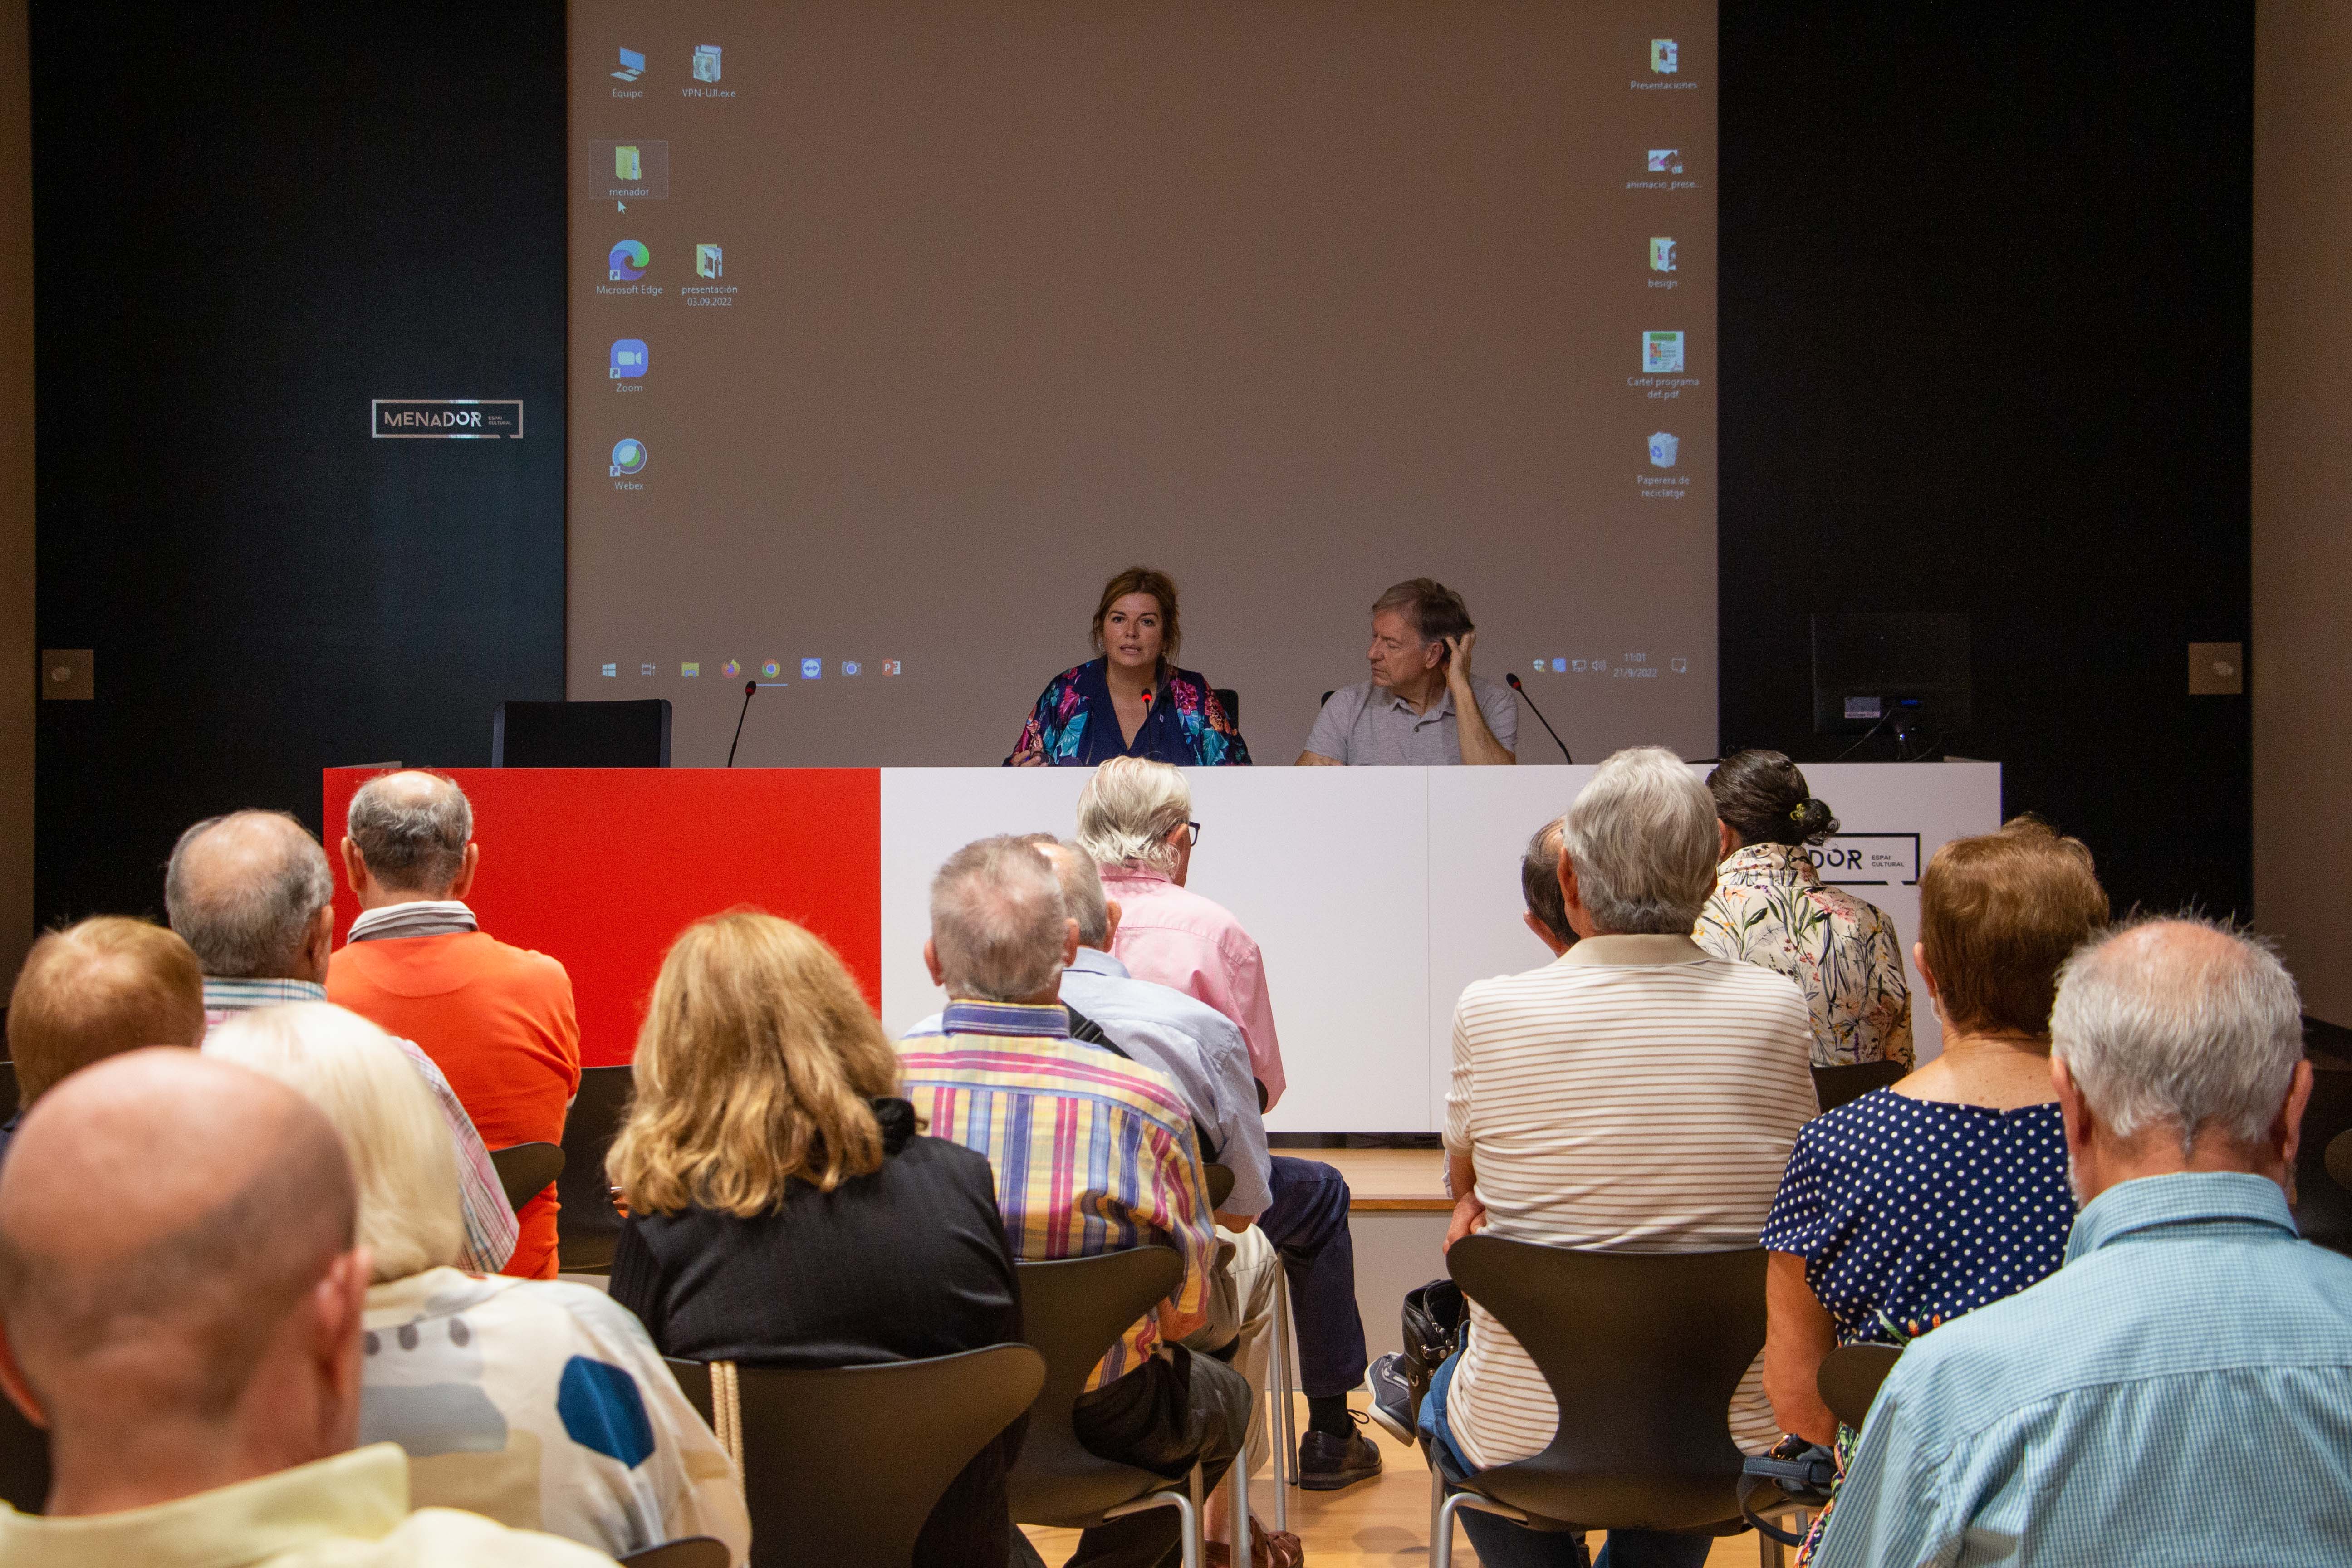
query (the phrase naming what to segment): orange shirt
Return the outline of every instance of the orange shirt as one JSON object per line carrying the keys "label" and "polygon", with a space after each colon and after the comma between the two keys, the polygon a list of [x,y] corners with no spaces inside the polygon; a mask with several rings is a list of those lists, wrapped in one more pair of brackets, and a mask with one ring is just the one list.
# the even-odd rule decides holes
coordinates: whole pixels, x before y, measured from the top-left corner
{"label": "orange shirt", "polygon": [[[476,931],[349,942],[331,956],[327,982],[328,998],[420,1047],[439,1066],[489,1150],[534,1142],[561,1143],[567,1106],[581,1082],[581,1048],[571,981],[559,961]],[[518,1216],[520,1234],[504,1273],[525,1278],[553,1278],[557,1271],[557,1200],[552,1187],[526,1204]]]}

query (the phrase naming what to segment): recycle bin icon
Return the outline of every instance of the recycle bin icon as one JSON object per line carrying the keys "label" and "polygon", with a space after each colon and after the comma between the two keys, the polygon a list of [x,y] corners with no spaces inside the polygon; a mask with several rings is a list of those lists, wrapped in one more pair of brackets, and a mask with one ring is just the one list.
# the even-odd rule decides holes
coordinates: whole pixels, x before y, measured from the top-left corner
{"label": "recycle bin icon", "polygon": [[1651,436],[1648,442],[1649,460],[1653,466],[1664,468],[1674,467],[1677,460],[1679,438],[1671,433],[1660,432]]}

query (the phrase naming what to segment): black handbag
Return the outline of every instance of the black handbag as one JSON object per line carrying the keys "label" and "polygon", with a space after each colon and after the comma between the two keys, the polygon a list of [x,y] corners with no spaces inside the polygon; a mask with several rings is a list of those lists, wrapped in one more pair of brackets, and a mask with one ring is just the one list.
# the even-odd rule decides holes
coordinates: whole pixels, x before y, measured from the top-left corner
{"label": "black handbag", "polygon": [[1837,1472],[1835,1456],[1831,1448],[1789,1437],[1766,1455],[1747,1458],[1738,1492],[1743,1518],[1759,1532],[1785,1545],[1800,1545],[1803,1539],[1768,1523],[1761,1515],[1792,1506],[1817,1509],[1828,1503]]}
{"label": "black handbag", "polygon": [[1406,1293],[1402,1310],[1402,1354],[1401,1371],[1409,1387],[1415,1419],[1439,1366],[1460,1349],[1467,1309],[1461,1289],[1449,1279],[1438,1279]]}

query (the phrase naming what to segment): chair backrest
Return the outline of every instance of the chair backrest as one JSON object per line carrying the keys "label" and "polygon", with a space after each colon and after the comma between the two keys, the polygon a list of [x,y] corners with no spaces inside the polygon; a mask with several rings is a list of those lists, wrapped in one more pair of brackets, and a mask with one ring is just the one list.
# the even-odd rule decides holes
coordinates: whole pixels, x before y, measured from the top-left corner
{"label": "chair backrest", "polygon": [[1098,1521],[1102,1511],[1166,1485],[1163,1477],[1101,1459],[1079,1444],[1073,1428],[1073,1406],[1096,1365],[1122,1333],[1176,1289],[1182,1277],[1182,1258],[1172,1247],[1154,1245],[1091,1258],[1017,1263],[1025,1338],[1045,1359],[1045,1381],[1030,1411],[1030,1425],[1008,1487],[1015,1521],[1083,1528]]}
{"label": "chair backrest", "polygon": [[558,1145],[537,1141],[489,1152],[489,1157],[509,1205],[518,1211],[546,1188],[556,1182],[566,1162],[564,1151]]}
{"label": "chair backrest", "polygon": [[0,1397],[0,1499],[20,1512],[37,1515],[44,1510],[51,1479],[47,1434],[26,1419],[11,1402]]}
{"label": "chair backrest", "polygon": [[1229,1167],[1211,1162],[1203,1166],[1206,1187],[1212,1212],[1222,1211],[1235,1183],[1234,1173]]}
{"label": "chair backrest", "polygon": [[1888,1087],[1909,1074],[1910,1069],[1898,1061],[1885,1060],[1849,1065],[1811,1068],[1820,1110],[1825,1113],[1876,1089]]}
{"label": "chair backrest", "polygon": [[2303,1119],[2296,1168],[2296,1197],[2293,1209],[2298,1228],[2307,1240],[2339,1252],[2352,1256],[2352,1193],[2329,1177],[2328,1152],[2336,1139],[2352,1128],[2352,1071],[2315,1066],[2312,1089]]}
{"label": "chair backrest", "polygon": [[1885,1377],[1891,1372],[1901,1352],[1898,1347],[1870,1343],[1858,1343],[1836,1347],[1824,1358],[1816,1373],[1817,1388],[1823,1401],[1842,1423],[1859,1431]]}
{"label": "chair backrest", "polygon": [[620,1557],[615,1561],[624,1568],[729,1568],[730,1559],[725,1543],[712,1537],[696,1536],[681,1538]]}
{"label": "chair backrest", "polygon": [[1213,689],[1213,693],[1226,714],[1228,721],[1237,731],[1240,727],[1238,690],[1234,689],[1218,688]]}
{"label": "chair backrest", "polygon": [[605,1158],[626,1113],[634,1085],[633,1068],[623,1065],[584,1068],[563,1130],[564,1167],[558,1183],[560,1268],[569,1272],[589,1272],[609,1268],[623,1220],[613,1204]]}
{"label": "chair backrest", "polygon": [[1478,1473],[1476,1489],[1541,1518],[1588,1528],[1692,1530],[1736,1523],[1743,1457],[1727,1432],[1727,1413],[1731,1395],[1764,1342],[1766,1254],[1759,1248],[1712,1253],[1644,1254],[1573,1250],[1477,1235],[1455,1243],[1447,1256],[1453,1279],[1515,1336],[1541,1370],[1559,1407],[1559,1425],[1549,1447],[1532,1458]]}
{"label": "chair backrest", "polygon": [[2324,1163],[2328,1175],[2340,1186],[2352,1192],[2352,1131],[2346,1131],[2327,1141],[2324,1152]]}
{"label": "chair backrest", "polygon": [[507,701],[494,711],[491,767],[668,767],[670,759],[671,706],[667,698],[615,701]]}
{"label": "chair backrest", "polygon": [[909,1362],[832,1369],[790,1369],[669,1361],[690,1401],[701,1410],[738,1464],[752,1527],[752,1567],[817,1563],[845,1568],[908,1568],[930,1510],[958,1474],[1031,1405],[1045,1379],[1045,1359],[1027,1344],[1003,1344],[953,1355]]}

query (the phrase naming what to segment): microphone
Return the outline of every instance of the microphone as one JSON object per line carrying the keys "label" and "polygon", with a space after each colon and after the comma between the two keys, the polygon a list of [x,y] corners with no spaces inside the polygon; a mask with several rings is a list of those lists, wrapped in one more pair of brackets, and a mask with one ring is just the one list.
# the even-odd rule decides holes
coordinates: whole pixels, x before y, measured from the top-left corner
{"label": "microphone", "polygon": [[1514,670],[1506,673],[1507,684],[1519,695],[1562,751],[1564,761],[1572,765],[1573,759],[1564,742],[1528,696],[1517,673]]}
{"label": "microphone", "polygon": [[747,680],[744,689],[744,702],[739,715],[738,727],[730,745],[727,766],[732,766],[751,699],[757,687],[757,680]]}

